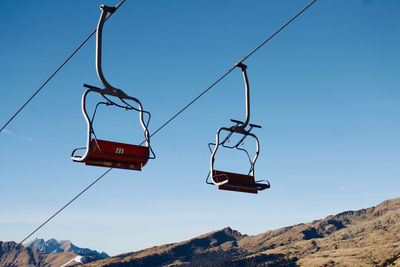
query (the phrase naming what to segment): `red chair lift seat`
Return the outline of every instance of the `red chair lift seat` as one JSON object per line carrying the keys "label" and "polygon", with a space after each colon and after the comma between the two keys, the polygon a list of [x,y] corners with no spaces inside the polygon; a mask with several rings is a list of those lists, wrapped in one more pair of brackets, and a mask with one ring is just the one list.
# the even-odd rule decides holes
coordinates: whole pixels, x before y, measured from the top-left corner
{"label": "red chair lift seat", "polygon": [[96,139],[92,139],[91,142],[90,149],[87,156],[84,161],[85,165],[100,166],[105,167],[135,170],[141,171],[141,168],[147,163],[150,154],[149,147],[115,142],[108,141]]}
{"label": "red chair lift seat", "polygon": [[223,171],[214,170],[213,174],[213,178],[216,183],[223,182],[223,181],[228,180],[228,182],[222,185],[218,185],[218,189],[234,191],[257,194],[259,189],[258,190],[259,184],[255,182],[254,176],[247,175],[227,172]]}

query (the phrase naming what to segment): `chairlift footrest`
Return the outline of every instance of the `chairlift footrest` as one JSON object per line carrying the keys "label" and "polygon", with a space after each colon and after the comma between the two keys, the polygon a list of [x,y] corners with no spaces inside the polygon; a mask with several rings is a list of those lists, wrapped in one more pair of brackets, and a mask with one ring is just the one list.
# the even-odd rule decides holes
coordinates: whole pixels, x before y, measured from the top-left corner
{"label": "chairlift footrest", "polygon": [[231,123],[232,122],[239,124],[243,124],[243,122],[238,120],[231,119]]}
{"label": "chairlift footrest", "polygon": [[251,124],[252,123],[248,124],[254,128],[263,128],[259,125]]}
{"label": "chairlift footrest", "polygon": [[91,89],[101,90],[101,88],[86,84],[83,84],[84,87]]}

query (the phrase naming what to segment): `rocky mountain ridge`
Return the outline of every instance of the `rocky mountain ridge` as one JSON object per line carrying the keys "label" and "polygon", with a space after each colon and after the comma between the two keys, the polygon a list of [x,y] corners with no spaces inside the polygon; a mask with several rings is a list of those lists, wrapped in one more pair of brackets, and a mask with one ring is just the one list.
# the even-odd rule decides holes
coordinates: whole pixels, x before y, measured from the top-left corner
{"label": "rocky mountain ridge", "polygon": [[323,219],[269,231],[253,236],[243,235],[229,227],[200,236],[186,241],[154,247],[135,252],[127,253],[106,259],[89,263],[83,266],[224,266],[386,266],[393,264],[400,266],[400,198],[385,201],[375,207],[353,211],[348,211],[328,216]]}
{"label": "rocky mountain ridge", "polygon": [[23,246],[12,241],[6,242],[0,242],[0,267],[15,267],[17,266],[32,267],[38,266],[43,267],[61,267],[74,266],[108,257],[108,255],[104,253],[99,253],[94,250],[80,248],[75,246],[69,241],[59,241],[52,239],[45,241],[42,239],[36,239]]}
{"label": "rocky mountain ridge", "polygon": [[8,242],[0,242],[0,266],[5,267],[17,267],[15,266],[34,267],[39,266],[43,267],[64,266],[62,267],[73,266],[78,262],[71,260],[79,256],[74,253],[70,252],[54,254],[47,254],[33,248],[28,248],[18,244],[12,241]]}
{"label": "rocky mountain ridge", "polygon": [[104,252],[99,253],[98,251],[86,248],[82,248],[78,247],[73,244],[68,240],[63,240],[59,241],[55,239],[50,239],[46,241],[43,239],[34,239],[26,244],[25,247],[34,248],[47,254],[55,253],[68,252],[73,252],[81,256],[94,260],[103,259],[110,256]]}

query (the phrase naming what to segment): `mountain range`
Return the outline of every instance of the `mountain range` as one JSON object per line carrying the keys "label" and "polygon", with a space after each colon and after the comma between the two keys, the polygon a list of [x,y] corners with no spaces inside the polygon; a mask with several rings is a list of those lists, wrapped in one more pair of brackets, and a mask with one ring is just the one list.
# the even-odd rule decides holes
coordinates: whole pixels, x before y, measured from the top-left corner
{"label": "mountain range", "polygon": [[0,266],[5,267],[15,267],[19,266],[30,267],[40,266],[44,267],[63,266],[63,267],[76,265],[74,264],[82,261],[80,259],[75,253],[71,252],[52,254],[47,254],[36,249],[28,248],[11,241],[9,242],[0,242]]}
{"label": "mountain range", "polygon": [[55,239],[50,239],[46,241],[43,239],[34,239],[26,244],[25,247],[32,248],[36,249],[43,252],[47,254],[65,252],[73,252],[79,255],[89,259],[93,260],[104,259],[110,256],[104,252],[99,253],[95,250],[93,250],[86,248],[80,248],[71,243],[71,241],[63,240],[59,241]]}
{"label": "mountain range", "polygon": [[[73,245],[68,241],[55,241],[59,245],[54,246],[54,240],[47,241],[47,245],[43,245],[46,241],[38,239],[27,244],[32,247],[17,246],[15,242],[0,242],[0,266],[73,266],[78,265],[95,267],[100,266],[228,266],[400,266],[400,198],[385,201],[374,207],[353,211],[347,211],[318,220],[269,231],[253,236],[242,234],[228,227],[202,235],[186,241],[168,244],[97,260],[89,262],[72,250]],[[41,251],[36,248],[46,251],[50,254]]]}
{"label": "mountain range", "polygon": [[29,266],[53,267],[54,266],[61,267],[73,266],[109,257],[106,253],[102,252],[100,253],[95,250],[91,250],[86,248],[80,248],[74,245],[69,241],[64,240],[60,241],[52,239],[46,241],[42,239],[36,239],[23,246],[13,242],[0,242],[0,267]]}
{"label": "mountain range", "polygon": [[354,211],[347,211],[305,224],[300,224],[266,232],[253,236],[244,235],[228,227],[182,242],[158,246],[135,252],[127,253],[83,265],[86,266],[185,266],[390,266],[400,266],[400,198],[385,201],[375,207]]}

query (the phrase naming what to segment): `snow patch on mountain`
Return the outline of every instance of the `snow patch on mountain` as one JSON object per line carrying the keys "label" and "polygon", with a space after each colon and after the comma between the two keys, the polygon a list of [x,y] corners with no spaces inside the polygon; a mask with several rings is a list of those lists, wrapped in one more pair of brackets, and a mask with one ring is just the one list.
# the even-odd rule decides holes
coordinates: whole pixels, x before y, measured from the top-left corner
{"label": "snow patch on mountain", "polygon": [[77,256],[66,263],[60,266],[60,267],[64,267],[69,265],[70,264],[74,262],[77,263],[82,263],[82,259],[83,257],[79,255]]}

